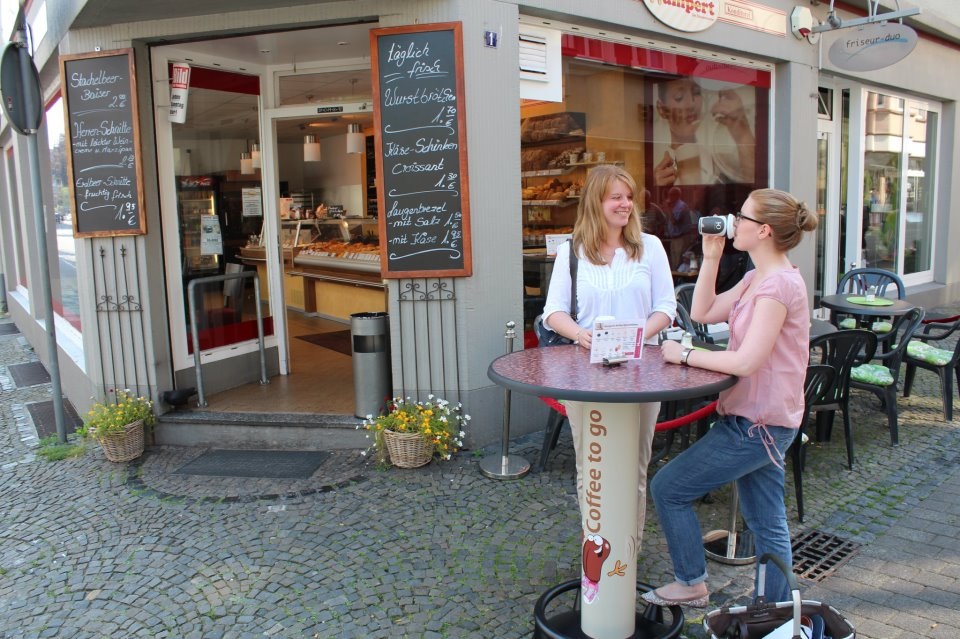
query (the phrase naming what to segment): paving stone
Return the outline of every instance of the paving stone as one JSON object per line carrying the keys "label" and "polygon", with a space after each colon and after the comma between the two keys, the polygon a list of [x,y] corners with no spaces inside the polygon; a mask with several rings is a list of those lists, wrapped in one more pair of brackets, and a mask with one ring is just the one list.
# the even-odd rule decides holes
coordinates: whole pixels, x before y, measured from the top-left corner
{"label": "paving stone", "polygon": [[[203,449],[151,447],[140,461],[112,465],[94,448],[78,459],[49,463],[34,455],[37,441],[23,406],[50,392],[42,386],[2,389],[0,403],[0,609],[7,637],[38,637],[45,628],[58,637],[344,637],[517,637],[532,634],[532,605],[545,590],[579,573],[571,440],[565,430],[545,470],[511,483],[482,478],[470,451],[417,470],[379,470],[354,451],[333,451],[311,478],[290,480],[177,476],[173,471],[203,453]],[[806,521],[797,525],[791,472],[785,488],[793,534],[815,529],[865,544],[856,557],[819,583],[804,583],[804,597],[827,601],[849,616],[860,639],[960,636],[960,562],[954,552],[960,534],[960,421],[942,422],[937,377],[918,370],[914,395],[901,404],[901,446],[890,447],[884,417],[872,395],[854,393],[856,470],[847,471],[842,428],[835,428],[833,441],[809,446],[804,481]],[[657,584],[672,579],[669,558],[652,503],[648,504],[647,524],[637,571],[642,581]],[[709,564],[712,607],[751,600],[754,586],[752,568]],[[697,509],[706,530],[726,524],[728,491],[719,491]],[[37,359],[20,341],[0,339],[0,384],[7,365]],[[511,452],[535,460],[539,454],[542,432],[511,440]],[[684,637],[703,638],[697,612],[690,610]],[[906,614],[916,633],[904,629]]]}

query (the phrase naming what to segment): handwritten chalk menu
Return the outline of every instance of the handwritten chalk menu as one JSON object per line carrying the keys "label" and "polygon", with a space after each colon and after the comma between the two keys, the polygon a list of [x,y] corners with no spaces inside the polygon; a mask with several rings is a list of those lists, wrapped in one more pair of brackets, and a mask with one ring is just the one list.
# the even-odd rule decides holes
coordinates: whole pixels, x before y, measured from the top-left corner
{"label": "handwritten chalk menu", "polygon": [[146,232],[141,188],[138,113],[132,49],[64,56],[60,59],[62,93],[65,99],[66,139],[68,154],[68,175],[71,186],[74,236],[83,237],[141,234]]}
{"label": "handwritten chalk menu", "polygon": [[469,276],[472,271],[470,242],[464,94],[461,23],[438,23],[370,30],[375,101],[376,157],[378,176],[378,203],[382,276],[389,278],[414,277]]}

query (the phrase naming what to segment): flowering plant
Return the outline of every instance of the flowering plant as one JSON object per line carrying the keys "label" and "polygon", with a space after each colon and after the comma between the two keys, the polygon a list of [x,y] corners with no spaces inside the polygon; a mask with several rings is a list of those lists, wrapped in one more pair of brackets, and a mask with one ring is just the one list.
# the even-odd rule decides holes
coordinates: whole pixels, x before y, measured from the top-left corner
{"label": "flowering plant", "polygon": [[86,437],[100,438],[106,435],[123,432],[127,425],[138,420],[143,420],[145,426],[152,426],[155,422],[155,416],[153,412],[153,402],[145,397],[138,397],[126,390],[116,390],[114,402],[107,401],[95,403],[88,412],[84,424],[77,430],[80,435]]}
{"label": "flowering plant", "polygon": [[361,426],[374,433],[373,449],[382,456],[385,446],[383,432],[387,430],[399,433],[418,433],[434,445],[434,459],[449,460],[453,454],[462,447],[465,434],[462,428],[472,418],[463,412],[461,404],[451,405],[449,401],[438,398],[431,394],[425,402],[415,402],[410,398],[395,397],[388,402],[384,413],[375,417],[369,414]]}

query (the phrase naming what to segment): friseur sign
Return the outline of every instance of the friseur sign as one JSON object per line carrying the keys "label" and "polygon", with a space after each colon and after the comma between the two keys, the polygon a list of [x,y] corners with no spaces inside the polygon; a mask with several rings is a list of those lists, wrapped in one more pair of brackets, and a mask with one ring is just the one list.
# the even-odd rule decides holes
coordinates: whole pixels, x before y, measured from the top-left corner
{"label": "friseur sign", "polygon": [[911,53],[917,44],[917,34],[911,27],[897,23],[880,23],[867,25],[852,31],[840,30],[828,52],[829,59],[838,68],[851,71],[870,71],[884,68],[901,60]]}

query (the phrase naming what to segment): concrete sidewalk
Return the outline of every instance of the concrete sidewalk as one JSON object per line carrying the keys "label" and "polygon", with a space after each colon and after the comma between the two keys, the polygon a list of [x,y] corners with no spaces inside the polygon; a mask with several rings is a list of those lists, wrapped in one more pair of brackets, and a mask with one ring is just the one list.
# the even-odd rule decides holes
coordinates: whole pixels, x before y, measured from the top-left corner
{"label": "concrete sidewalk", "polygon": [[[477,460],[500,449],[462,453],[450,462],[412,470],[378,470],[356,451],[332,451],[308,479],[223,478],[175,473],[206,450],[155,446],[134,464],[112,464],[93,446],[81,458],[51,463],[36,457],[37,440],[27,404],[49,399],[49,383],[17,388],[7,367],[37,359],[20,335],[0,337],[0,638],[253,637],[530,637],[534,602],[547,588],[580,575],[571,441],[566,430],[545,471],[514,482],[485,479],[477,469]],[[943,422],[937,376],[920,370],[914,396],[900,400],[900,447],[891,448],[885,418],[873,396],[856,392],[853,407],[857,468],[847,471],[842,427],[827,444],[811,444],[804,479],[805,523],[797,524],[792,480],[785,489],[795,538],[814,531],[857,548],[816,580],[801,579],[804,598],[827,601],[849,616],[860,638],[959,637],[960,628],[960,421]],[[710,563],[711,608],[751,599],[754,568]],[[657,585],[671,578],[668,555],[651,504],[638,571],[641,580]],[[724,527],[728,495],[719,493],[700,509],[704,530]],[[542,433],[511,441],[511,452],[536,463]],[[688,609],[686,637],[704,637],[696,611]]]}

